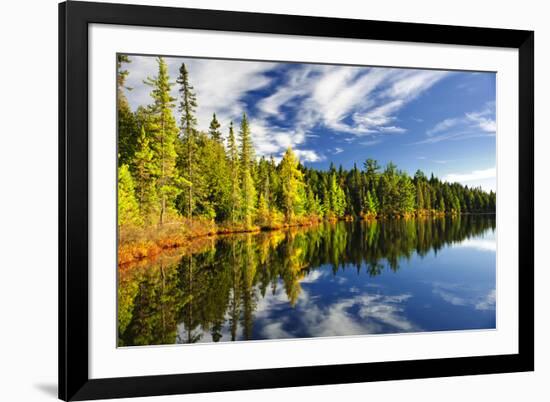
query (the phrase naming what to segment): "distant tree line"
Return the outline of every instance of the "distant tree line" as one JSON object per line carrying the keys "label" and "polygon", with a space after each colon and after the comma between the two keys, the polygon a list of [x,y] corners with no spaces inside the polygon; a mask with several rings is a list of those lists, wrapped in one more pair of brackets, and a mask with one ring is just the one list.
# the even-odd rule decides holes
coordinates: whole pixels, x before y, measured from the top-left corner
{"label": "distant tree line", "polygon": [[[198,130],[196,114],[198,102],[186,65],[182,62],[176,82],[170,80],[167,65],[163,58],[157,57],[158,70],[155,76],[147,78],[144,83],[151,87],[151,104],[139,106],[133,113],[125,95],[127,72],[123,66],[131,61],[128,56],[118,55],[117,83],[118,145],[118,193],[119,225],[152,226],[183,218],[205,218],[236,227],[273,227],[315,219],[340,219],[346,217],[374,218],[378,217],[495,212],[496,194],[456,183],[447,183],[418,171],[413,178],[390,162],[383,168],[374,159],[367,159],[361,169],[355,165],[350,171],[333,165],[325,171],[308,168],[301,164],[293,150],[289,147],[278,164],[273,158],[256,158],[249,121],[244,112],[237,128],[230,122],[225,142],[217,116],[213,115],[207,132]],[[178,98],[173,98],[170,91],[177,84]],[[176,107],[181,115],[177,122],[174,114]]]}

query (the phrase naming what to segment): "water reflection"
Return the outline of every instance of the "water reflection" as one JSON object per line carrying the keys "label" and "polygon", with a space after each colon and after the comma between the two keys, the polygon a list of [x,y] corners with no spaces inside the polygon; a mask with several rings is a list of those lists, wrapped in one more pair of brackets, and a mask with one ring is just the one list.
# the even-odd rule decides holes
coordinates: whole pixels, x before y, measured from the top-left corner
{"label": "water reflection", "polygon": [[118,325],[120,346],[287,338],[495,327],[495,264],[494,215],[430,219],[327,223],[315,227],[202,239],[188,249],[163,255],[154,260],[119,269]]}

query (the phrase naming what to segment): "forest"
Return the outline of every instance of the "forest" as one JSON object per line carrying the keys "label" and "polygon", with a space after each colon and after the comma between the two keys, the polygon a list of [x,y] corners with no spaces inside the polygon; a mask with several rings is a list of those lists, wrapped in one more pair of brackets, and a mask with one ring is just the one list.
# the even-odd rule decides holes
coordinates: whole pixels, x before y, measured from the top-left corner
{"label": "forest", "polygon": [[[169,76],[166,61],[161,57],[157,58],[158,70],[143,83],[151,87],[151,102],[132,111],[125,94],[128,72],[124,66],[132,61],[128,55],[117,55],[118,188],[119,264],[149,256],[162,249],[186,244],[189,238],[207,234],[242,232],[306,225],[322,221],[427,217],[473,213],[495,213],[496,194],[456,183],[449,183],[418,170],[412,177],[390,161],[383,167],[374,159],[366,157],[362,164],[349,169],[332,165],[326,170],[317,170],[303,165],[290,147],[278,163],[274,157],[256,157],[248,116],[243,112],[241,119],[223,128],[214,113],[207,132],[199,131],[196,111],[200,106],[186,65],[182,63],[175,81]],[[174,85],[178,91],[177,99],[171,95]],[[178,122],[175,117],[176,110],[182,115]]]}

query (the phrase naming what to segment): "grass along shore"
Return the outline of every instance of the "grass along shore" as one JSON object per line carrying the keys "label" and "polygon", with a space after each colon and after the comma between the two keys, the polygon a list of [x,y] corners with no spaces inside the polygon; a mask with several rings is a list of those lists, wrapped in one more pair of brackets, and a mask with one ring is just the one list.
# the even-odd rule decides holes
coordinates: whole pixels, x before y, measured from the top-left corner
{"label": "grass along shore", "polygon": [[265,231],[281,230],[293,227],[301,227],[317,225],[322,222],[330,222],[364,220],[429,218],[439,218],[447,216],[455,216],[460,214],[437,211],[422,210],[404,214],[385,215],[379,214],[375,215],[367,214],[355,217],[350,215],[341,217],[328,217],[308,216],[296,217],[285,223],[281,222],[249,225],[228,222],[218,223],[205,218],[181,219],[158,226],[144,228],[132,226],[121,227],[119,231],[118,258],[118,265],[123,266],[143,260],[152,258],[167,250],[184,247],[193,249],[198,244],[202,244],[203,240],[217,236],[244,233],[254,233]]}

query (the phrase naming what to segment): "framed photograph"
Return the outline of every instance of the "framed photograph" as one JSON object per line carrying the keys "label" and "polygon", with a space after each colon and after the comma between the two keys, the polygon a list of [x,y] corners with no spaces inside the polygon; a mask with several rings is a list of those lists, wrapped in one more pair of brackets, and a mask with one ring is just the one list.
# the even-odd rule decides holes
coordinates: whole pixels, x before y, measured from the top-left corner
{"label": "framed photograph", "polygon": [[59,5],[59,218],[59,397],[65,401],[526,371],[534,370],[534,217],[534,32],[527,31],[97,3],[71,1]]}

